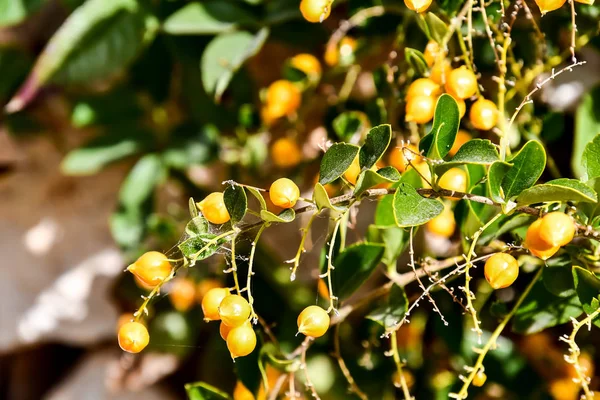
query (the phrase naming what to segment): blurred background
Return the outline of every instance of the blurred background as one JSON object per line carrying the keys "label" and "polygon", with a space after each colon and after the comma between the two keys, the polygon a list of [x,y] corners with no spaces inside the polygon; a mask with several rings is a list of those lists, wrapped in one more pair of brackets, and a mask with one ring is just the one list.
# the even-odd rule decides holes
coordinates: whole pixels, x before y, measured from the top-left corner
{"label": "blurred background", "polygon": [[[86,0],[0,0],[0,102],[4,108],[0,122],[0,352],[0,398],[12,400],[45,399],[185,399],[185,383],[203,380],[231,394],[243,360],[233,364],[215,325],[203,323],[197,300],[212,286],[226,283],[224,258],[217,255],[189,270],[178,298],[167,300],[171,284],[152,308],[149,349],[136,358],[122,353],[115,340],[118,323],[137,308],[146,289],[123,270],[145,250],[173,251],[189,219],[188,198],[201,199],[228,179],[263,187],[281,175],[292,178],[308,197],[316,180],[321,149],[327,140],[339,140],[340,130],[333,121],[342,111],[356,111],[359,136],[369,127],[386,121],[400,131],[403,107],[385,105],[382,98],[391,95],[386,86],[387,66],[399,65],[400,83],[407,68],[403,47],[423,49],[428,41],[400,1],[337,1],[331,17],[322,24],[310,24],[301,18],[296,0]],[[295,315],[307,304],[315,301],[320,247],[325,239],[327,218],[317,219],[297,281],[290,283],[287,261],[295,255],[302,218],[291,226],[275,226],[266,233],[258,249],[255,297],[261,316],[273,326],[283,348],[294,349],[302,340],[295,337]],[[597,29],[599,14],[597,5],[580,10],[580,28],[591,35],[578,55],[588,63],[550,83],[537,99],[536,116],[551,119],[541,132],[563,173],[568,174],[576,113],[582,98],[600,80]],[[381,379],[392,380],[390,367],[377,343],[378,331],[363,321],[355,327],[343,325],[344,350],[361,386],[378,394],[373,398],[396,398],[396,393],[382,389]],[[287,62],[298,53],[311,53],[319,59],[323,69],[321,82],[307,84],[301,109],[295,117],[273,122],[260,115],[266,86],[279,79],[307,80]],[[530,392],[545,382],[542,361],[532,361],[530,348],[544,349],[554,363],[564,352],[543,333],[510,353],[491,356],[512,369],[503,383],[517,388],[516,380],[528,377],[523,390],[499,398],[550,398],[547,391]],[[347,398],[347,384],[324,344],[317,344],[308,364],[318,390],[327,398]],[[442,327],[425,313],[415,315],[400,344],[415,371],[423,367],[427,355],[420,350]],[[326,43],[341,21],[363,9],[383,4],[396,11],[367,21],[354,28],[329,59],[324,58]],[[550,55],[568,46],[570,13],[566,9],[541,19]],[[444,398],[453,380],[446,373],[450,367],[437,365],[427,378],[416,378],[422,398]],[[286,136],[299,144],[298,161],[276,160],[268,154],[271,142]],[[485,51],[486,37],[475,37],[475,45],[483,49],[478,64],[488,82],[494,67],[493,54]],[[351,240],[359,240],[372,216],[372,205],[367,204],[358,216]],[[534,41],[528,27],[516,27],[518,40]],[[443,2],[449,16],[463,4],[460,0]],[[242,238],[239,251],[247,254],[250,242]],[[432,376],[442,389],[431,389]]]}

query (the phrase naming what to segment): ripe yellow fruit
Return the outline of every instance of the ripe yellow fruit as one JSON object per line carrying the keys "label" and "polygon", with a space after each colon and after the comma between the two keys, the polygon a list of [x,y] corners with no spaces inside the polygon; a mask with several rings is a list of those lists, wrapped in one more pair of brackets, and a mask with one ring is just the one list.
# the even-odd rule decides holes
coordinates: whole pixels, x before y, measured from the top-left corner
{"label": "ripe yellow fruit", "polygon": [[321,22],[330,16],[332,0],[302,0],[300,4],[300,10],[304,18],[308,21],[314,23]]}
{"label": "ripe yellow fruit", "polygon": [[456,192],[467,192],[467,186],[468,180],[467,173],[463,169],[456,167],[450,169],[442,175],[438,182],[440,188]]}
{"label": "ripe yellow fruit", "polygon": [[[228,335],[231,330],[235,328],[227,325],[221,321],[219,331],[221,338],[226,341]],[[252,326],[250,321],[246,320],[242,325],[246,325],[251,328]]]}
{"label": "ripe yellow fruit", "polygon": [[321,65],[317,58],[310,54],[306,53],[302,53],[295,56],[291,58],[290,63],[291,66],[303,72],[310,77],[317,77],[321,75]]}
{"label": "ripe yellow fruit", "polygon": [[472,139],[472,137],[468,132],[463,130],[459,130],[455,139],[455,141],[449,153],[450,156],[454,156],[458,151],[464,144]]}
{"label": "ripe yellow fruit", "polygon": [[172,270],[172,266],[167,257],[162,253],[155,251],[151,251],[145,253],[141,256],[132,264],[126,269],[130,272],[143,283],[149,286],[154,287],[170,276]]}
{"label": "ripe yellow fruit", "polygon": [[213,192],[207,196],[201,201],[197,203],[197,207],[205,218],[210,222],[214,224],[224,224],[230,220],[230,216],[224,202],[224,197],[222,192]]}
{"label": "ripe yellow fruit", "polygon": [[432,0],[404,0],[405,5],[411,10],[415,11],[419,13],[425,12],[430,6],[432,2]]}
{"label": "ripe yellow fruit", "polygon": [[340,60],[340,57],[349,57],[356,50],[357,44],[356,40],[354,38],[346,36],[340,40],[338,48],[334,45],[330,46],[327,46],[324,56],[325,63],[330,66],[334,66],[338,64]]}
{"label": "ripe yellow fruit", "polygon": [[480,98],[472,104],[469,117],[471,122],[476,129],[485,130],[489,130],[493,128],[497,124],[499,115],[498,114],[498,110],[496,104],[491,101],[486,99]]}
{"label": "ripe yellow fruit", "polygon": [[533,255],[543,260],[547,260],[551,257],[559,250],[560,246],[553,246],[542,239],[540,234],[541,230],[542,219],[538,219],[530,225],[527,231],[524,243],[524,247],[528,249]]}
{"label": "ripe yellow fruit", "polygon": [[423,52],[425,60],[428,66],[431,67],[435,64],[435,62],[438,57],[440,52],[440,48],[438,43],[432,40],[427,43],[427,44]]}
{"label": "ripe yellow fruit", "polygon": [[[539,8],[542,15],[546,14],[548,12],[556,10],[563,6],[565,4],[566,0],[535,0],[535,1]],[[592,3],[587,3],[590,4]]]}
{"label": "ripe yellow fruit", "polygon": [[241,381],[237,381],[234,389],[233,396],[233,400],[255,400],[255,396],[253,394]]}
{"label": "ripe yellow fruit", "polygon": [[289,168],[294,167],[300,163],[302,159],[302,153],[300,148],[294,140],[285,137],[275,140],[271,147],[271,157],[276,167],[283,168]]}
{"label": "ripe yellow fruit", "polygon": [[449,76],[452,71],[451,63],[446,59],[442,60],[434,63],[434,64],[430,71],[430,79],[437,83],[441,85],[445,85],[447,83]]}
{"label": "ripe yellow fruit", "polygon": [[410,166],[408,160],[414,165],[419,164],[423,162],[422,158],[418,155],[420,152],[418,148],[414,144],[410,144],[399,147],[395,147],[391,150],[388,161],[390,165],[397,169],[398,171],[403,172]]}
{"label": "ripe yellow fruit", "polygon": [[300,196],[300,192],[298,186],[294,182],[287,178],[281,178],[273,182],[269,190],[269,195],[270,199],[275,206],[280,207],[286,209],[291,208],[295,205],[298,200]]}
{"label": "ripe yellow fruit", "polygon": [[545,215],[541,220],[539,231],[540,238],[545,242],[553,246],[563,246],[571,242],[575,234],[576,228],[572,218],[569,216],[561,212],[552,212]]}
{"label": "ripe yellow fruit", "polygon": [[487,379],[487,377],[485,373],[481,371],[479,371],[474,377],[472,382],[474,386],[479,387],[483,386],[485,383]]}
{"label": "ripe yellow fruit", "polygon": [[435,109],[436,100],[432,97],[428,96],[416,96],[411,98],[407,101],[406,108],[406,113],[405,117],[406,121],[415,122],[419,124],[423,124],[431,121],[434,115]]}
{"label": "ripe yellow fruit", "polygon": [[517,260],[509,254],[503,253],[496,253],[487,260],[485,264],[484,271],[486,279],[493,289],[499,289],[508,287],[517,279],[519,271],[519,266]]}
{"label": "ripe yellow fruit", "polygon": [[241,325],[241,326],[231,329],[227,336],[227,346],[231,354],[232,358],[242,357],[251,353],[256,346],[257,341],[255,333],[251,326],[245,325]]}
{"label": "ripe yellow fruit", "polygon": [[194,305],[196,297],[196,286],[193,280],[185,278],[179,278],[174,280],[169,292],[169,298],[173,306],[177,311],[184,312],[189,310]]}
{"label": "ripe yellow fruit", "polygon": [[118,334],[118,343],[122,350],[131,353],[139,353],[149,344],[149,336],[148,331],[144,325],[138,322],[132,322],[134,321],[123,324],[120,328]]}
{"label": "ripe yellow fruit", "polygon": [[196,290],[196,300],[200,305],[204,297],[210,290],[214,288],[218,288],[222,287],[222,283],[216,279],[208,278],[203,280],[197,285]]}
{"label": "ripe yellow fruit", "polygon": [[430,183],[432,178],[431,171],[429,166],[430,165],[425,162],[424,162],[414,165],[414,169],[418,172],[421,177],[423,187],[426,188],[431,188],[431,187]]}
{"label": "ripe yellow fruit", "polygon": [[458,108],[459,110],[459,114],[460,118],[463,118],[466,112],[466,104],[464,100],[455,98],[455,100],[457,103]]}
{"label": "ripe yellow fruit", "polygon": [[454,97],[461,99],[468,99],[477,93],[477,79],[474,73],[464,66],[463,66],[451,71],[445,84],[446,91]]}
{"label": "ripe yellow fruit", "polygon": [[306,308],[300,313],[297,319],[298,331],[306,336],[310,336],[316,338],[323,336],[329,328],[330,320],[328,313],[321,307],[312,305]]}
{"label": "ripe yellow fruit", "polygon": [[248,320],[251,312],[251,308],[247,300],[241,296],[237,295],[229,295],[223,299],[219,306],[219,313],[222,323],[233,328],[240,326],[246,321]]}
{"label": "ripe yellow fruit", "polygon": [[454,214],[450,209],[445,209],[442,213],[435,217],[426,224],[427,230],[435,234],[446,238],[450,238],[453,234],[456,227],[456,223],[455,219]]}
{"label": "ripe yellow fruit", "polygon": [[358,177],[361,171],[358,154],[354,159],[352,163],[344,173],[344,178],[350,183],[354,185],[355,185]]}
{"label": "ripe yellow fruit", "polygon": [[580,398],[579,395],[581,388],[580,384],[574,382],[572,378],[560,377],[557,379],[552,380],[549,384],[549,391],[551,395],[553,400],[576,400]]}
{"label": "ripe yellow fruit", "polygon": [[230,295],[230,292],[228,288],[214,288],[209,290],[203,298],[201,305],[204,316],[204,321],[213,321],[220,320],[219,307],[224,298]]}
{"label": "ripe yellow fruit", "polygon": [[408,88],[406,96],[407,101],[417,96],[427,96],[434,97],[440,94],[441,90],[440,85],[435,82],[431,79],[427,78],[419,78],[411,83]]}
{"label": "ripe yellow fruit", "polygon": [[117,321],[117,332],[125,324],[133,321],[135,317],[134,316],[132,313],[122,313],[124,314],[120,315]]}
{"label": "ripe yellow fruit", "polygon": [[279,118],[284,116],[293,114],[299,107],[301,103],[301,91],[296,85],[289,81],[285,80],[279,80],[272,83],[268,88],[266,94],[266,105],[269,111],[269,116],[272,118]]}

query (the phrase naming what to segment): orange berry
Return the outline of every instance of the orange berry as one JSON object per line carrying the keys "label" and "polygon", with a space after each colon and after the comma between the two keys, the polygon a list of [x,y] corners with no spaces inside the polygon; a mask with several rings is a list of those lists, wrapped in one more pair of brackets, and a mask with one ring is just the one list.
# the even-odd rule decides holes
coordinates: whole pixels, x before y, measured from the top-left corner
{"label": "orange berry", "polygon": [[517,279],[519,271],[519,266],[517,260],[507,253],[496,253],[487,260],[485,264],[484,271],[486,279],[493,289],[499,289],[508,287]]}
{"label": "orange berry", "polygon": [[214,288],[209,290],[203,298],[201,305],[204,316],[204,321],[211,321],[220,320],[219,307],[224,298],[230,295],[229,288]]}
{"label": "orange berry", "polygon": [[132,321],[124,324],[120,327],[118,334],[118,343],[122,350],[131,353],[139,353],[149,344],[149,336],[147,328],[141,323]]}
{"label": "orange berry", "polygon": [[298,87],[291,82],[286,80],[279,80],[272,83],[268,88],[266,94],[266,104],[269,110],[270,117],[277,118],[292,114],[298,109],[301,103],[301,93]]}
{"label": "orange berry", "polygon": [[549,391],[551,395],[553,400],[576,400],[580,398],[579,393],[581,388],[580,384],[574,382],[572,378],[567,378],[563,377],[551,381],[549,384]]}
{"label": "orange berry", "polygon": [[241,381],[237,381],[233,394],[233,400],[255,400],[255,396],[253,394]]}
{"label": "orange berry", "polygon": [[283,137],[275,140],[271,147],[271,157],[275,165],[280,168],[290,168],[299,164],[302,159],[302,153],[297,143],[292,139]]}
{"label": "orange berry", "polygon": [[400,147],[395,147],[391,150],[388,161],[390,162],[388,163],[402,173],[409,167],[408,159],[414,165],[422,163],[422,158],[417,154],[421,154],[419,150],[416,146],[412,144],[408,144]]}
{"label": "orange berry", "polygon": [[291,66],[303,72],[310,77],[312,76],[317,77],[321,75],[321,67],[320,63],[316,57],[311,54],[306,53],[302,53],[295,56],[291,58],[290,63]]}
{"label": "orange berry", "polygon": [[450,169],[442,175],[438,182],[440,188],[456,192],[466,192],[468,179],[467,174],[463,169],[456,167]]}
{"label": "orange berry", "polygon": [[440,52],[440,48],[438,43],[437,42],[432,40],[428,42],[423,52],[425,60],[428,66],[431,67],[433,66],[438,57]]}
{"label": "orange berry", "polygon": [[155,286],[146,284],[146,283],[136,276],[134,274],[134,281],[137,287],[143,290],[148,292],[153,290],[154,287]]}
{"label": "orange berry", "polygon": [[133,321],[135,317],[134,316],[132,313],[122,313],[124,314],[120,315],[117,321],[117,331],[125,324]]}
{"label": "orange berry", "polygon": [[316,338],[323,336],[329,328],[330,320],[328,313],[321,307],[313,305],[305,308],[299,315],[297,319],[298,331],[306,336],[310,336]]}
{"label": "orange berry", "polygon": [[478,82],[475,74],[464,66],[463,66],[451,71],[445,84],[446,91],[456,98],[467,99],[476,94]]}
{"label": "orange berry", "polygon": [[[226,341],[229,333],[235,327],[231,327],[222,322],[220,324],[219,332],[222,339]],[[248,319],[241,325],[246,325],[251,328],[251,323]]]}
{"label": "orange berry", "polygon": [[424,188],[431,188],[431,187],[430,183],[432,178],[431,171],[428,164],[424,162],[423,162],[415,165],[414,164],[414,169],[419,172],[420,176],[421,176],[422,184]]}
{"label": "orange berry", "polygon": [[452,71],[451,65],[449,61],[445,59],[437,62],[433,65],[430,71],[430,79],[437,83],[441,85],[445,85],[448,80],[449,76]]}
{"label": "orange berry", "polygon": [[266,126],[270,126],[276,121],[278,117],[274,114],[272,109],[267,105],[268,106],[263,106],[261,109],[261,118],[263,122]]}
{"label": "orange berry", "polygon": [[576,227],[571,217],[561,212],[552,212],[545,215],[541,220],[539,231],[540,238],[545,242],[553,246],[563,246],[571,242],[575,234]]}
{"label": "orange berry", "polygon": [[455,219],[454,214],[450,209],[445,209],[442,213],[430,220],[426,225],[428,231],[435,234],[446,238],[450,238],[453,234],[456,227],[456,223]]}
{"label": "orange berry", "polygon": [[145,253],[141,256],[132,264],[126,269],[142,282],[147,285],[154,287],[171,275],[172,267],[167,257],[162,253],[155,251],[151,251]]}
{"label": "orange berry", "polygon": [[222,283],[216,279],[208,278],[203,280],[197,285],[196,290],[196,299],[198,303],[201,303],[204,297],[208,292],[210,290],[214,288],[218,288],[222,287]]}
{"label": "orange berry", "polygon": [[459,114],[460,118],[463,118],[466,112],[466,104],[464,100],[455,98],[455,100],[457,103],[458,108],[459,110]]}
{"label": "orange berry", "polygon": [[477,387],[482,387],[485,383],[487,379],[487,377],[485,373],[481,371],[479,371],[474,377],[472,381],[473,385]]}
{"label": "orange berry", "polygon": [[291,208],[295,205],[298,200],[300,196],[300,192],[298,186],[294,182],[287,178],[281,178],[273,182],[269,190],[269,195],[270,199],[275,206],[283,208]]}
{"label": "orange berry", "polygon": [[347,36],[340,40],[339,44],[340,45],[336,47],[335,45],[327,46],[324,56],[325,63],[330,66],[334,66],[338,64],[340,60],[340,57],[347,58],[353,54],[357,46],[356,39]]}
{"label": "orange berry", "polygon": [[[539,8],[542,15],[546,14],[548,12],[556,10],[563,6],[565,4],[566,0],[535,0],[535,1]],[[592,1],[592,3],[587,3],[592,5],[593,1],[593,0]]]}
{"label": "orange berry", "polygon": [[538,219],[530,225],[526,233],[524,245],[533,255],[543,260],[546,260],[551,257],[559,250],[560,246],[553,246],[542,239],[540,234],[541,230],[542,219]]}
{"label": "orange berry", "polygon": [[427,96],[416,96],[409,99],[406,104],[406,115],[405,117],[406,121],[410,121],[415,122],[419,124],[423,124],[431,121],[434,115],[435,109],[436,101],[433,97]]}
{"label": "orange berry", "polygon": [[440,85],[428,78],[419,78],[411,83],[407,90],[406,99],[408,101],[412,98],[418,96],[427,96],[434,97],[440,94],[441,90]]}
{"label": "orange berry", "polygon": [[472,139],[472,137],[468,132],[463,130],[459,130],[456,136],[455,141],[452,147],[449,152],[449,156],[454,156],[458,151],[464,144]]}
{"label": "orange berry", "polygon": [[169,298],[174,308],[178,311],[183,312],[187,311],[194,305],[196,297],[196,286],[194,282],[190,279],[183,278],[179,278],[174,280],[171,288],[169,292]]}
{"label": "orange berry", "polygon": [[222,192],[213,192],[204,198],[201,202],[197,203],[197,207],[201,212],[204,217],[210,222],[214,224],[224,224],[230,220],[230,216],[224,202],[224,197]]}
{"label": "orange berry", "polygon": [[257,341],[255,333],[251,326],[245,325],[241,325],[241,326],[231,329],[227,336],[227,346],[233,359],[234,358],[245,356],[251,353],[255,349]]}
{"label": "orange berry", "polygon": [[480,98],[472,104],[469,117],[471,122],[476,129],[485,130],[490,130],[497,124],[498,120],[498,110],[495,103],[491,101],[486,99]]}
{"label": "orange berry", "polygon": [[317,290],[320,296],[325,299],[328,300],[329,300],[329,291],[327,283],[322,279],[319,279],[318,284]]}
{"label": "orange berry", "polygon": [[430,6],[432,2],[432,0],[404,0],[405,5],[411,10],[421,13],[426,11]]}
{"label": "orange berry", "polygon": [[331,6],[332,0],[302,0],[300,4],[300,10],[304,18],[309,22],[316,23],[321,22],[329,17],[331,10]]}
{"label": "orange berry", "polygon": [[[404,369],[403,372],[404,379],[408,388],[410,389],[414,386],[415,380],[414,376],[408,369]],[[393,385],[399,388],[401,387],[401,380],[399,375],[397,371],[395,371],[392,376]]]}
{"label": "orange berry", "polygon": [[251,308],[247,300],[241,296],[237,295],[229,295],[223,299],[218,308],[221,322],[233,328],[240,326],[250,318]]}

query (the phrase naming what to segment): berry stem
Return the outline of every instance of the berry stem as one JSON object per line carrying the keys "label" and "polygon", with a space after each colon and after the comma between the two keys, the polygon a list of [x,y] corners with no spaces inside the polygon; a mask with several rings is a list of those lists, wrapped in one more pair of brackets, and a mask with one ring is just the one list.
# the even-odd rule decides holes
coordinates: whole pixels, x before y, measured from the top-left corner
{"label": "berry stem", "polygon": [[508,152],[510,151],[508,136],[507,124],[505,114],[505,97],[507,89],[506,85],[507,63],[506,65],[507,55],[511,42],[510,36],[505,38],[499,62],[500,76],[498,80],[498,106],[500,137],[500,160],[504,161]]}
{"label": "berry stem", "polygon": [[321,400],[310,378],[306,362],[306,354],[309,347],[313,339],[311,336],[307,336],[304,340],[301,346],[302,349],[300,357],[300,368],[303,370],[305,378],[305,384],[308,388],[311,393],[312,397],[317,400]]}
{"label": "berry stem", "polygon": [[232,238],[231,245],[231,264],[232,266],[230,270],[232,272],[234,280],[235,289],[238,295],[242,294],[241,293],[237,272],[236,250],[236,244],[237,234]]}
{"label": "berry stem", "polygon": [[298,267],[300,263],[300,259],[303,252],[305,251],[304,246],[307,237],[310,232],[311,227],[313,222],[320,212],[321,211],[315,211],[311,216],[306,226],[307,227],[302,228],[303,232],[302,236],[296,255],[294,259],[294,264],[291,271],[290,280],[294,281],[296,277],[296,272]]}
{"label": "berry stem", "polygon": [[334,268],[332,260],[333,254],[333,250],[335,246],[336,237],[340,226],[341,220],[341,216],[336,219],[336,220],[331,239],[327,259],[327,270],[326,274],[328,282],[328,287],[330,304],[327,312],[335,311],[337,315],[337,311],[334,305],[334,301],[336,298],[333,293],[332,276],[332,272]]}
{"label": "berry stem", "polygon": [[340,368],[350,387],[349,391],[353,393],[362,400],[368,400],[368,396],[361,390],[352,376],[350,371],[347,367],[345,362],[341,355],[340,346],[339,328],[340,324],[336,324],[334,332],[334,351],[333,355],[336,359]]}
{"label": "berry stem", "polygon": [[248,299],[249,304],[251,309],[250,320],[257,320],[257,316],[254,310],[253,304],[254,300],[251,291],[251,280],[253,273],[253,265],[256,247],[260,237],[265,229],[270,225],[267,223],[263,223],[260,227],[251,246],[251,250],[249,258],[248,270],[246,288]]}
{"label": "berry stem", "polygon": [[393,331],[390,336],[391,344],[391,349],[394,362],[396,366],[397,372],[400,380],[400,384],[405,400],[411,400],[413,399],[411,395],[403,372],[399,354],[398,349],[397,340],[397,336],[396,331]]}

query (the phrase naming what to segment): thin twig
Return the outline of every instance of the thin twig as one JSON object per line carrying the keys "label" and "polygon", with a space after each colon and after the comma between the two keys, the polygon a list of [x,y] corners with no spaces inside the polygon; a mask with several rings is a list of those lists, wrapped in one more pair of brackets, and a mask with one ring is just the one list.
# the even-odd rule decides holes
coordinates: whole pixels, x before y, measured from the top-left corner
{"label": "thin twig", "polygon": [[334,353],[333,355],[336,359],[341,370],[349,385],[350,392],[355,394],[362,400],[368,400],[368,396],[359,388],[346,365],[341,355],[339,339],[339,330],[340,324],[336,324],[334,331]]}

